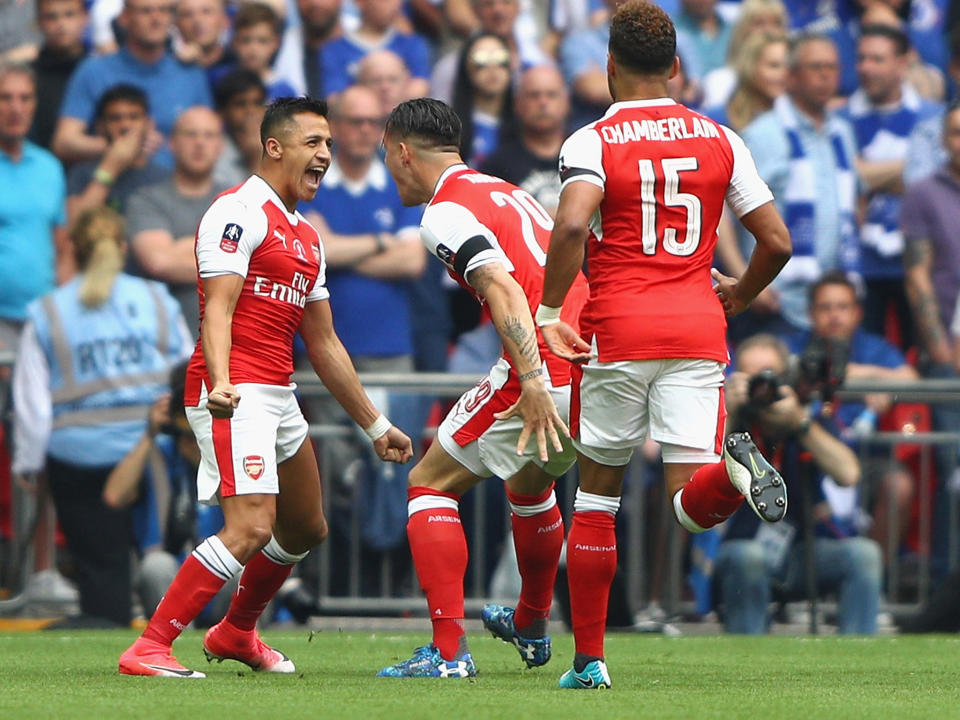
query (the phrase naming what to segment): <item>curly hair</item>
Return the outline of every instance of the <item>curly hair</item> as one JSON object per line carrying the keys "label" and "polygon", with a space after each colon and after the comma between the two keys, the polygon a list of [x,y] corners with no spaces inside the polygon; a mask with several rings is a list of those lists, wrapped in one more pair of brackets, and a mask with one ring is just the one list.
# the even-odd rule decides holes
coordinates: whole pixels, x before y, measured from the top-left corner
{"label": "curly hair", "polygon": [[637,73],[646,74],[657,74],[667,72],[672,66],[676,53],[676,30],[668,14],[658,6],[645,0],[628,0],[617,9],[612,18],[610,29],[609,50],[617,64]]}

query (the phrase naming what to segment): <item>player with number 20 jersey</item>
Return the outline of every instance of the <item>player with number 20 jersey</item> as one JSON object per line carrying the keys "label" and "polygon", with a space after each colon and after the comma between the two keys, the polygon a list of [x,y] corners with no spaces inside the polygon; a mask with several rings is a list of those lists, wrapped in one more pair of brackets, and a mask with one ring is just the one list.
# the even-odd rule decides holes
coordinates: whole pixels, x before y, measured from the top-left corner
{"label": "player with number 20 jersey", "polygon": [[[551,647],[546,628],[564,533],[562,519],[553,488],[554,480],[573,464],[574,454],[562,419],[567,415],[572,365],[547,353],[533,321],[533,310],[539,302],[552,219],[529,194],[506,181],[468,169],[459,155],[461,122],[451,108],[436,100],[418,99],[401,103],[389,117],[384,138],[387,164],[406,206],[427,202],[420,229],[422,241],[446,266],[450,274],[487,306],[506,352],[477,386],[462,396],[438,428],[438,440],[409,475],[407,530],[414,564],[429,607],[434,640],[407,660],[380,670],[381,677],[468,677],[477,674],[463,628],[467,548],[459,514],[459,496],[492,474],[504,479],[512,512],[511,522],[522,585],[516,609],[490,604],[482,612],[483,625],[496,636],[514,645],[528,667],[543,665],[550,659]],[[587,290],[584,277],[577,273],[563,317],[575,328]],[[528,451],[524,447],[531,432],[537,433],[537,449]]]}

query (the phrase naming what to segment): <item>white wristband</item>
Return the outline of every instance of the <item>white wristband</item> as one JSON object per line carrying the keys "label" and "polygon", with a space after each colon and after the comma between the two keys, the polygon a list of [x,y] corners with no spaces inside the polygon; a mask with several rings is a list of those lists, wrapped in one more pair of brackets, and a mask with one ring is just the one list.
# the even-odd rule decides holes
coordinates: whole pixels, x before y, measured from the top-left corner
{"label": "white wristband", "polygon": [[542,327],[560,322],[561,307],[551,307],[540,304],[536,312],[535,319],[537,327]]}
{"label": "white wristband", "polygon": [[379,416],[371,425],[364,429],[364,431],[372,442],[379,439],[388,432],[392,425],[388,418],[381,413]]}

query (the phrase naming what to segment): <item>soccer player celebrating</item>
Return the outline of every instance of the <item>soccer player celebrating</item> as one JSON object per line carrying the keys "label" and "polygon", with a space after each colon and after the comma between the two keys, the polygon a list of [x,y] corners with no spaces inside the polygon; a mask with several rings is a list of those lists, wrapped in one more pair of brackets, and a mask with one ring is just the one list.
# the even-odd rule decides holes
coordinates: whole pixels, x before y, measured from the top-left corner
{"label": "soccer player celebrating", "polygon": [[[561,148],[561,196],[546,267],[543,297],[535,317],[552,352],[581,364],[582,376],[574,381],[571,422],[581,476],[567,546],[567,565],[576,653],[572,668],[560,678],[560,688],[609,688],[603,645],[609,589],[617,565],[615,526],[625,468],[634,449],[648,434],[661,444],[666,481],[678,522],[692,532],[701,532],[730,516],[745,499],[764,521],[779,521],[786,511],[786,487],[746,434],[730,435],[724,443],[723,380],[726,361],[725,316],[741,312],[776,275],[791,255],[790,237],[744,143],[732,131],[668,99],[667,83],[678,71],[675,28],[667,14],[653,3],[629,0],[617,9],[611,23],[607,72],[614,103],[602,118],[576,131]],[[749,264],[740,280],[726,277],[710,269],[724,200],[758,241]],[[569,288],[583,262],[586,244],[591,292],[581,320],[582,339],[560,316]]]}
{"label": "soccer player celebrating", "polygon": [[407,462],[412,456],[411,440],[379,413],[364,392],[351,361],[334,330],[325,282],[325,265],[319,235],[296,209],[298,202],[312,200],[331,161],[326,103],[308,98],[281,98],[268,107],[261,125],[262,152],[261,173],[219,196],[204,215],[197,230],[196,251],[199,275],[200,338],[187,371],[184,403],[203,456],[198,474],[198,500],[220,503],[225,521],[223,530],[203,541],[185,561],[140,638],[118,660],[122,674],[194,678],[204,674],[185,668],[170,654],[173,642],[228,579],[242,571],[238,589],[225,618],[205,634],[202,647],[209,660],[235,659],[261,671],[292,673],[295,666],[285,655],[261,642],[254,624],[296,563],[327,535],[318,470],[306,425],[293,393],[293,335],[299,328],[316,374],[356,422],[367,431],[381,460]]}
{"label": "soccer player celebrating", "polygon": [[[388,118],[384,139],[387,166],[406,205],[428,204],[419,230],[425,246],[444,263],[452,276],[488,306],[506,353],[475,388],[463,395],[439,427],[437,440],[409,476],[407,533],[419,581],[426,595],[433,626],[433,643],[418,649],[410,659],[380,670],[380,677],[470,677],[477,672],[464,635],[464,578],[468,557],[458,506],[460,496],[480,481],[494,475],[505,479],[522,587],[516,609],[489,604],[482,612],[485,628],[516,647],[528,667],[543,665],[550,659],[550,641],[545,632],[564,532],[553,488],[555,478],[565,472],[575,460],[563,419],[567,416],[572,365],[548,354],[533,322],[533,311],[540,299],[551,217],[527,192],[503,180],[470,170],[459,155],[461,122],[451,108],[435,99],[415,99],[400,104]],[[587,293],[585,278],[576,272],[562,317],[574,328]],[[538,450],[526,449],[532,434]],[[541,349],[548,361],[541,363]]]}

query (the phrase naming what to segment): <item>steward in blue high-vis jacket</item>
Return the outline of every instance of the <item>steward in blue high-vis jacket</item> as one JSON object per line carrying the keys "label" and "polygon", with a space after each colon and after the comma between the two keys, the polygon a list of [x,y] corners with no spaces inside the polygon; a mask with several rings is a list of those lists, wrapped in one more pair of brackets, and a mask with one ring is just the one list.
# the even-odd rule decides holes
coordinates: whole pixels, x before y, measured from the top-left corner
{"label": "steward in blue high-vis jacket", "polygon": [[126,625],[130,619],[130,551],[133,540],[130,511],[110,509],[100,497],[109,472],[135,444],[144,431],[150,406],[166,388],[170,367],[192,351],[192,342],[177,302],[161,284],[121,274],[125,249],[122,217],[103,206],[80,215],[72,234],[80,275],[29,305],[14,374],[14,472],[22,474],[46,470],[48,483],[73,562],[81,598],[81,611],[87,615]]}

